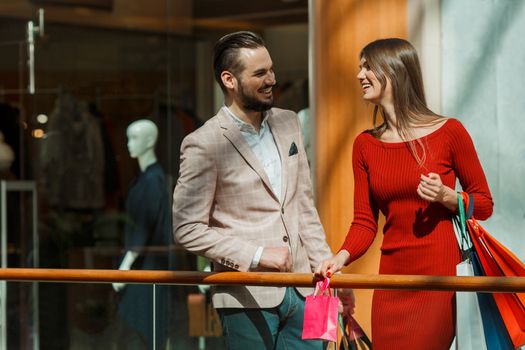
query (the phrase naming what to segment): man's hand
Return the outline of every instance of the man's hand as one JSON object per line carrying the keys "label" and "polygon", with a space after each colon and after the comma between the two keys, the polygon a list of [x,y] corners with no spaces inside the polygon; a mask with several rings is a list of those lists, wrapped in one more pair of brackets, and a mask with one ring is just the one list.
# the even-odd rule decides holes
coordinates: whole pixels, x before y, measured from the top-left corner
{"label": "man's hand", "polygon": [[292,260],[289,249],[288,247],[264,247],[263,253],[259,262],[259,266],[271,269],[275,269],[281,272],[287,272],[292,271]]}

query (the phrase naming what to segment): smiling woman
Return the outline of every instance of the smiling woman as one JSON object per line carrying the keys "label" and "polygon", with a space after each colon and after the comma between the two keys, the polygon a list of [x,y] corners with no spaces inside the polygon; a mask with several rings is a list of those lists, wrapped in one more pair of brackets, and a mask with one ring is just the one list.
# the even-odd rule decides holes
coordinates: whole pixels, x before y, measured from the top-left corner
{"label": "smiling woman", "polygon": [[[487,182],[470,136],[458,120],[437,115],[426,106],[421,74],[416,51],[410,43],[401,38],[375,40],[363,48],[360,55],[360,69],[357,77],[363,90],[363,99],[374,104],[374,128],[361,133],[354,141],[352,162],[355,181],[354,217],[346,238],[338,253],[318,266],[316,273],[323,276],[332,274],[362,256],[371,245],[378,230],[379,211],[385,215],[384,237],[381,249],[380,274],[454,275],[460,256],[452,223],[457,204],[456,179],[460,182],[462,189],[474,198],[474,216],[485,219],[492,214],[493,202]],[[374,349],[449,349],[454,333],[454,293],[436,293],[375,290],[372,307],[372,332]],[[375,126],[375,118],[379,112],[382,117],[382,124]]]}

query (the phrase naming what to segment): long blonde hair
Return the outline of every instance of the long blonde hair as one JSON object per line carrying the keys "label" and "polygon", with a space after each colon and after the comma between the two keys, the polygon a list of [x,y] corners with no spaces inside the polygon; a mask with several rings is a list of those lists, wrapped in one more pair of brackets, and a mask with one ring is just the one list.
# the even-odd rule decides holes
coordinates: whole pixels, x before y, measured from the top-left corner
{"label": "long blonde hair", "polygon": [[[376,105],[374,109],[373,118],[374,127],[370,133],[378,139],[387,129],[390,122],[396,128],[402,140],[407,141],[411,152],[419,165],[423,166],[426,159],[426,150],[420,139],[415,139],[411,126],[418,125],[431,125],[439,122],[443,117],[431,111],[426,104],[422,75],[417,53],[414,47],[406,40],[397,38],[390,38],[373,41],[361,50],[360,57],[365,59],[369,67],[374,73],[381,84],[384,92],[388,78],[392,87],[394,111],[396,116],[395,121],[389,120],[380,106]],[[377,126],[377,116],[380,111],[383,120],[381,124]],[[417,151],[417,143],[423,151],[421,157]]]}

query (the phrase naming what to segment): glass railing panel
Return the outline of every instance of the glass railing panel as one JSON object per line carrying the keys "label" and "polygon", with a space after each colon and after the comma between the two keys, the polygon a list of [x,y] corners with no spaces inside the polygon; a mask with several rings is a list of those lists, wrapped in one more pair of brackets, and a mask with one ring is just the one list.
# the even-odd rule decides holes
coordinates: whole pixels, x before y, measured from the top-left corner
{"label": "glass railing panel", "polygon": [[171,285],[169,287],[171,298],[171,316],[168,339],[168,349],[196,349],[200,350],[209,349],[225,350],[226,348],[222,334],[222,330],[218,316],[215,310],[211,305],[211,299],[206,288],[200,288],[196,286],[191,286]]}
{"label": "glass railing panel", "polygon": [[38,332],[39,324],[39,319],[38,284],[33,282],[22,283],[0,281],[0,301],[2,312],[0,315],[0,349],[40,349]]}
{"label": "glass railing panel", "polygon": [[0,282],[2,288],[1,300],[6,310],[0,333],[1,349],[189,349],[226,349],[218,316],[212,306],[207,291],[196,286],[136,284],[127,284],[120,292],[116,293],[111,283],[49,283],[27,282]]}

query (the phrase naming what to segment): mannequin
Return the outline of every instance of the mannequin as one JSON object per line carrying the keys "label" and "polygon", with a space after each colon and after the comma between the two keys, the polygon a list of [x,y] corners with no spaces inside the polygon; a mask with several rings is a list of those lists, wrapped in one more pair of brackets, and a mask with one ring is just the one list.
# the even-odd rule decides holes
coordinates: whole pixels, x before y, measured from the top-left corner
{"label": "mannequin", "polygon": [[[156,125],[148,119],[141,119],[130,124],[127,129],[127,135],[128,141],[127,145],[130,156],[137,159],[141,172],[145,171],[147,167],[157,162],[156,156],[154,152],[154,147],[156,143],[158,132]],[[119,270],[129,270],[132,265],[138,256],[138,251],[127,250],[123,258],[119,267]],[[126,285],[122,283],[114,283],[113,288],[118,292],[122,290]]]}
{"label": "mannequin", "polygon": [[[171,241],[170,202],[163,169],[157,161],[154,148],[157,140],[158,130],[156,126],[151,120],[141,119],[130,124],[127,129],[128,150],[131,157],[137,159],[140,170],[139,174],[130,187],[126,200],[126,211],[131,222],[125,226],[125,250],[119,266],[119,270],[165,270],[169,269],[168,258],[168,247]],[[148,348],[152,348],[153,340],[152,318],[153,314],[153,295],[151,291],[155,290],[156,340],[157,346],[161,346],[165,339],[168,313],[168,286],[163,286],[139,285],[134,284],[114,283],[113,287],[121,296],[119,307],[119,312],[129,325],[139,331],[143,336]]]}

